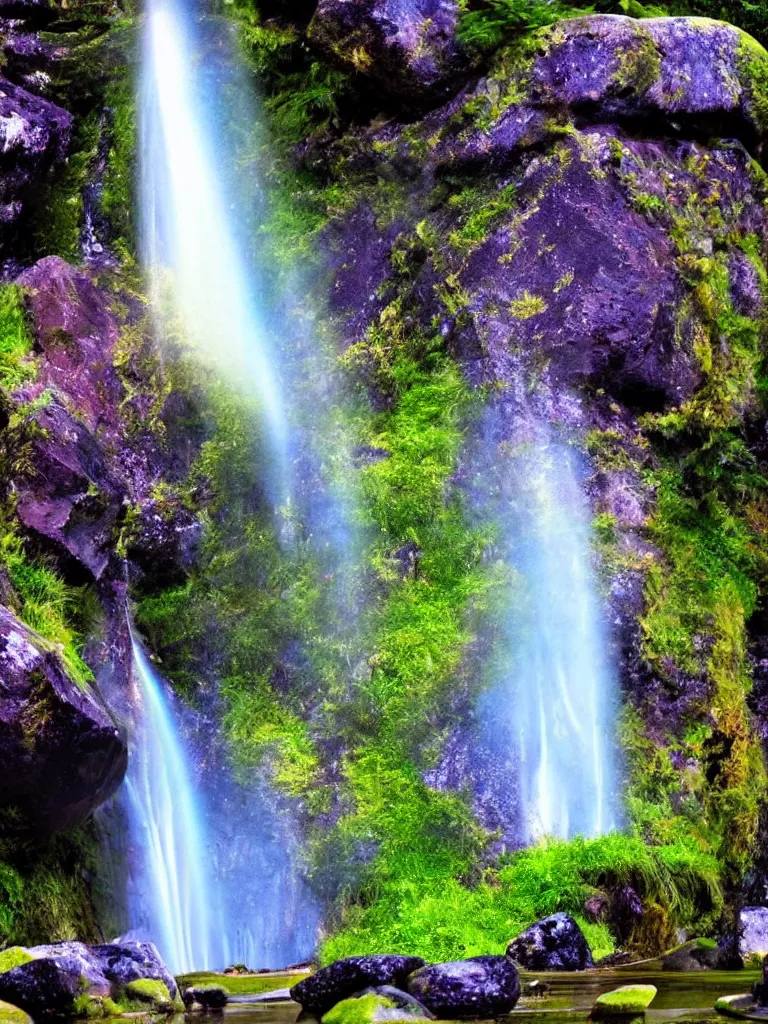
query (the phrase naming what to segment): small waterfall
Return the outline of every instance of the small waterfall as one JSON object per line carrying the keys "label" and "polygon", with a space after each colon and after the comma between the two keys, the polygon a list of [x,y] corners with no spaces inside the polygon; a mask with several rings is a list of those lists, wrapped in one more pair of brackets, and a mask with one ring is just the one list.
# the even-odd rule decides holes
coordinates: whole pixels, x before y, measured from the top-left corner
{"label": "small waterfall", "polygon": [[127,777],[114,806],[101,816],[107,848],[125,875],[125,906],[109,908],[118,915],[117,927],[135,938],[154,940],[173,973],[221,969],[236,961],[257,967],[278,967],[307,958],[315,946],[319,916],[298,867],[297,843],[292,819],[273,792],[258,781],[246,786],[232,776],[224,752],[208,734],[211,723],[182,706],[155,671],[138,641],[132,636],[133,675],[131,752]]}
{"label": "small waterfall", "polygon": [[137,722],[125,785],[128,821],[135,851],[128,906],[130,932],[153,938],[173,973],[225,966],[224,934],[220,922],[212,929],[211,914],[220,913],[221,901],[216,878],[211,877],[206,860],[208,845],[200,803],[189,769],[187,756],[169,697],[139,643],[132,637],[136,716]]}
{"label": "small waterfall", "polygon": [[506,408],[500,403],[491,405],[478,446],[485,453],[473,465],[474,504],[483,518],[491,516],[498,532],[496,552],[512,574],[490,686],[480,701],[477,764],[486,766],[480,788],[486,803],[494,808],[489,826],[501,827],[512,844],[528,843],[542,837],[596,836],[619,826],[614,729],[619,686],[609,650],[610,642],[593,566],[591,513],[583,489],[583,469],[577,452],[540,417],[520,405]]}

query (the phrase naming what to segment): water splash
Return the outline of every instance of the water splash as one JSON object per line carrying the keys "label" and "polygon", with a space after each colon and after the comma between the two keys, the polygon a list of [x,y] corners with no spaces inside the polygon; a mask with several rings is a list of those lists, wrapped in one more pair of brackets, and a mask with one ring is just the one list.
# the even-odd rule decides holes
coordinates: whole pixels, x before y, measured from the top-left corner
{"label": "water splash", "polygon": [[494,520],[499,534],[497,553],[512,570],[493,683],[481,699],[479,745],[504,769],[493,772],[486,799],[496,807],[497,821],[516,845],[545,837],[599,836],[619,825],[615,739],[618,684],[610,652],[610,639],[593,567],[592,521],[582,482],[584,468],[572,446],[555,435],[544,419],[524,412],[491,407],[480,442],[485,454],[475,467],[474,498]]}
{"label": "water splash", "polygon": [[140,855],[136,858],[128,903],[130,932],[152,937],[173,972],[182,973],[224,965],[226,950],[213,944],[224,935],[220,920],[214,930],[210,916],[222,905],[216,881],[206,869],[205,858],[208,845],[180,734],[168,697],[139,644],[132,638],[135,696],[138,722],[125,783],[128,818],[133,842]]}

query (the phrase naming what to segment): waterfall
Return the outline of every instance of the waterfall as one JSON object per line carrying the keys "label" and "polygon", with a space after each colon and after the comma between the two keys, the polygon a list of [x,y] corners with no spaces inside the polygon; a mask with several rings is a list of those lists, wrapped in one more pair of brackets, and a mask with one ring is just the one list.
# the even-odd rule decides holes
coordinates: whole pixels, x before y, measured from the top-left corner
{"label": "waterfall", "polygon": [[220,914],[221,902],[217,879],[211,876],[206,859],[209,845],[204,829],[204,820],[172,704],[140,645],[132,638],[136,717],[137,723],[125,785],[127,812],[131,835],[138,854],[130,886],[135,890],[128,902],[130,932],[153,937],[173,973],[225,966],[224,932],[219,920],[212,929],[212,914]]}
{"label": "waterfall", "polygon": [[[286,500],[286,422],[276,353],[265,324],[260,281],[247,257],[249,225],[253,230],[253,218],[242,196],[249,191],[233,180],[237,159],[227,138],[225,110],[230,117],[237,102],[248,108],[235,116],[245,123],[258,124],[255,104],[251,102],[247,83],[239,76],[224,102],[222,78],[236,75],[236,62],[225,63],[223,44],[207,69],[202,63],[201,46],[193,19],[173,0],[148,0],[144,29],[140,99],[140,191],[142,260],[149,274],[153,314],[159,316],[166,309],[170,292],[173,312],[180,315],[186,336],[194,342],[208,365],[257,397],[264,423],[272,477],[265,481],[277,506]],[[251,182],[251,190],[258,197],[259,182]]]}
{"label": "waterfall", "polygon": [[545,837],[598,836],[619,826],[615,740],[618,682],[610,651],[610,638],[593,565],[592,516],[583,488],[583,466],[573,446],[523,405],[491,404],[479,440],[480,456],[473,461],[471,488],[479,515],[493,519],[497,533],[496,552],[511,578],[497,631],[498,642],[489,685],[480,702],[476,757],[481,803],[493,809],[486,823],[501,829],[514,846]]}
{"label": "waterfall", "polygon": [[[298,854],[291,820],[274,794],[258,783],[248,786],[235,779],[209,734],[211,724],[182,706],[153,668],[139,642],[132,636],[133,676],[132,706],[134,723],[127,778],[117,798],[127,826],[128,843],[111,843],[127,866],[127,887],[124,923],[130,936],[154,941],[172,971],[177,974],[198,970],[219,970],[235,962],[261,967],[279,967],[305,958],[316,945],[317,912],[296,866]],[[122,839],[123,823],[119,820],[110,830]]]}

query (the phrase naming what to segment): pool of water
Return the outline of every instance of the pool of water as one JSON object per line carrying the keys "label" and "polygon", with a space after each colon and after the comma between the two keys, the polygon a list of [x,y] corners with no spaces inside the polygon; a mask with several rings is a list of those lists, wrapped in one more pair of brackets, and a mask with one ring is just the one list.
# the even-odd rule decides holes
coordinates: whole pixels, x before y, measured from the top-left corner
{"label": "pool of water", "polygon": [[[760,974],[756,971],[735,971],[665,972],[638,967],[607,971],[592,971],[575,974],[522,975],[524,983],[537,977],[549,984],[549,992],[543,997],[523,997],[514,1011],[503,1019],[513,1024],[578,1024],[586,1020],[597,996],[621,985],[634,984],[654,984],[659,991],[646,1015],[647,1024],[659,1024],[676,1021],[704,1024],[709,1021],[726,1024],[726,1019],[713,1010],[715,1000],[721,996],[749,991]],[[223,1015],[224,1024],[295,1024],[301,1008],[293,1002],[241,1005],[233,1003],[215,1019],[221,1024]],[[191,1012],[174,1020],[174,1024],[210,1024],[215,1017]]]}

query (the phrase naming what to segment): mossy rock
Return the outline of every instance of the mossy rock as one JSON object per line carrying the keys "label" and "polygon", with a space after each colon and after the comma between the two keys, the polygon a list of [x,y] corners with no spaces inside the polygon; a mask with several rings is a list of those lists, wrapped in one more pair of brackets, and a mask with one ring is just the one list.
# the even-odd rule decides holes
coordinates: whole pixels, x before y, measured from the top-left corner
{"label": "mossy rock", "polygon": [[33,959],[26,949],[20,946],[12,946],[0,952],[0,973],[4,973]]}
{"label": "mossy rock", "polygon": [[175,1004],[164,982],[156,979],[143,978],[127,983],[125,990],[125,996],[127,1000],[149,1006],[160,1012],[172,1012],[175,1008]]}
{"label": "mossy rock", "polygon": [[343,1000],[338,1003],[322,1017],[322,1024],[372,1024],[383,1021],[392,1022],[400,1020],[409,1022],[419,1019],[416,1015],[396,1005],[394,1001],[383,996],[372,994],[368,994],[358,997],[354,997]]}
{"label": "mossy rock", "polygon": [[622,986],[598,997],[593,1008],[593,1016],[632,1015],[643,1013],[650,1005],[657,993],[657,988],[652,985],[639,984]]}

